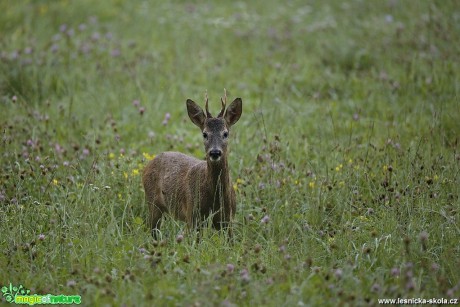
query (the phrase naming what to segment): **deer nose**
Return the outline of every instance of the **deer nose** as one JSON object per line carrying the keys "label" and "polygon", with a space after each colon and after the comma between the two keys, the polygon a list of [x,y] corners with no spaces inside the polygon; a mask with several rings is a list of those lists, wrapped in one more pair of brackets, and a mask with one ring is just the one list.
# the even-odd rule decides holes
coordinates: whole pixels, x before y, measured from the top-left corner
{"label": "deer nose", "polygon": [[220,158],[222,154],[221,150],[217,149],[212,149],[209,153],[210,157],[214,160],[216,160]]}

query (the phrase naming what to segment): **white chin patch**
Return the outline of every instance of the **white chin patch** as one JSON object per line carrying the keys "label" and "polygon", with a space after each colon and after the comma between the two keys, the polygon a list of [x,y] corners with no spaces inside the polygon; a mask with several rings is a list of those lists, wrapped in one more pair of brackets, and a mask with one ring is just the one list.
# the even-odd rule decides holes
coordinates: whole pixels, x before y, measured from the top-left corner
{"label": "white chin patch", "polygon": [[212,162],[216,162],[220,161],[221,157],[220,156],[216,157],[212,157],[211,155],[210,159]]}

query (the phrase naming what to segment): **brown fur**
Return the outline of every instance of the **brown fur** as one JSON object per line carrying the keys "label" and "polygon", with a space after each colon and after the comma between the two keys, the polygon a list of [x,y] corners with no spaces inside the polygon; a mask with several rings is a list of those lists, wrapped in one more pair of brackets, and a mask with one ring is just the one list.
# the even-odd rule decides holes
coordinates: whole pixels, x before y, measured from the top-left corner
{"label": "brown fur", "polygon": [[[235,195],[229,174],[227,155],[227,144],[229,129],[240,117],[242,110],[242,99],[236,98],[224,114],[226,102],[222,101],[222,109],[218,117],[213,118],[206,107],[206,113],[191,100],[187,100],[188,117],[203,131],[206,154],[206,161],[200,160],[178,152],[165,152],[160,154],[147,164],[143,174],[143,181],[147,204],[149,208],[149,216],[148,221],[154,236],[160,227],[162,213],[170,213],[174,218],[187,222],[189,227],[200,227],[201,222],[212,215],[212,224],[215,229],[228,229],[236,211]],[[217,159],[216,151],[220,153]]]}

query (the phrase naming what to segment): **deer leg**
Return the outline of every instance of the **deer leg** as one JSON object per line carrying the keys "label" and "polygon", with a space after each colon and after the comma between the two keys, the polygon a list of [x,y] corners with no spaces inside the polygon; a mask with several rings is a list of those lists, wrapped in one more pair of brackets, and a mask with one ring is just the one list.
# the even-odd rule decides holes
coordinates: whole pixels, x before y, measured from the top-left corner
{"label": "deer leg", "polygon": [[158,232],[160,228],[161,224],[161,219],[163,214],[163,210],[159,207],[154,204],[152,204],[148,207],[150,208],[149,223],[149,228],[150,226],[152,236],[156,239],[158,238]]}
{"label": "deer leg", "polygon": [[163,197],[161,191],[158,193],[152,189],[146,189],[146,197],[149,209],[148,227],[150,227],[152,236],[157,239],[159,230],[161,225],[161,219],[166,207],[165,206]]}

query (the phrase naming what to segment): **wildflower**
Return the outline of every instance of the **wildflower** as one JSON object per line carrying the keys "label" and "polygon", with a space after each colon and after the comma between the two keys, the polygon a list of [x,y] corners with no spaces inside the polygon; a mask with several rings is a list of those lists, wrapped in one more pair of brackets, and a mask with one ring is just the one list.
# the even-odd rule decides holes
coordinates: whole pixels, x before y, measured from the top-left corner
{"label": "wildflower", "polygon": [[45,239],[45,235],[43,234],[39,234],[38,239],[38,240],[43,241]]}
{"label": "wildflower", "polygon": [[235,268],[236,267],[232,264],[227,264],[226,267],[228,273],[233,273],[233,272]]}
{"label": "wildflower", "polygon": [[434,262],[431,266],[431,270],[434,272],[435,272],[439,271],[440,267],[439,264],[435,263]]}
{"label": "wildflower", "polygon": [[309,183],[309,187],[313,189],[315,186],[315,182],[314,181],[310,181]]}
{"label": "wildflower", "polygon": [[58,180],[57,179],[53,179],[52,183],[53,181],[53,185],[56,185],[54,186],[58,185]]}
{"label": "wildflower", "polygon": [[59,46],[57,44],[53,44],[50,49],[52,53],[56,53],[59,49]]}
{"label": "wildflower", "polygon": [[112,152],[110,153],[109,154],[109,159],[111,159],[111,160],[115,158],[115,154]]}
{"label": "wildflower", "polygon": [[240,179],[239,177],[236,181],[237,184],[244,184],[244,180]]}
{"label": "wildflower", "polygon": [[176,241],[178,243],[179,243],[183,241],[184,239],[184,235],[180,234],[178,236],[177,234]]}
{"label": "wildflower", "polygon": [[364,222],[368,221],[368,218],[365,216],[362,215],[358,217],[358,219]]}
{"label": "wildflower", "polygon": [[71,280],[67,281],[67,286],[70,287],[75,287],[76,285],[76,281],[74,280]]}
{"label": "wildflower", "polygon": [[166,113],[165,116],[164,120],[163,120],[162,124],[165,126],[168,124],[169,120],[171,117],[170,113]]}
{"label": "wildflower", "polygon": [[12,102],[15,103],[17,101],[17,97],[15,94],[12,98]]}
{"label": "wildflower", "polygon": [[340,165],[336,166],[335,170],[337,171],[335,172],[340,172],[342,170],[343,166],[343,164],[338,164]]}
{"label": "wildflower", "polygon": [[374,292],[380,292],[381,288],[379,284],[375,283],[374,283],[371,288],[371,291]]}
{"label": "wildflower", "polygon": [[140,115],[143,115],[145,111],[145,108],[144,107],[140,107],[139,110]]}
{"label": "wildflower", "polygon": [[127,172],[123,172],[123,175],[125,179],[128,179],[128,175]]}
{"label": "wildflower", "polygon": [[132,176],[138,176],[139,174],[139,169],[133,169],[132,172]]}
{"label": "wildflower", "polygon": [[234,183],[233,186],[233,188],[235,192],[238,191],[238,187],[236,183]]}
{"label": "wildflower", "polygon": [[391,269],[391,275],[395,277],[400,275],[400,269],[395,267]]}
{"label": "wildflower", "polygon": [[151,155],[147,153],[145,153],[144,151],[143,156],[146,160],[150,160],[149,161],[154,159],[155,157],[155,155]]}
{"label": "wildflower", "polygon": [[343,276],[343,272],[342,269],[338,268],[340,269],[336,269],[334,272],[335,277],[338,279],[339,279]]}
{"label": "wildflower", "polygon": [[422,247],[425,252],[427,248],[428,234],[426,231],[422,231],[419,236],[422,246]]}
{"label": "wildflower", "polygon": [[133,100],[132,102],[133,106],[138,107],[140,106],[140,101],[136,99],[137,100]]}
{"label": "wildflower", "polygon": [[91,36],[91,39],[94,41],[96,41],[100,39],[100,34],[98,32],[94,32]]}
{"label": "wildflower", "polygon": [[110,54],[111,54],[112,57],[117,57],[121,55],[121,51],[118,49],[113,49]]}
{"label": "wildflower", "polygon": [[243,269],[242,271],[241,269],[240,276],[242,281],[246,283],[250,281],[249,271],[247,269]]}
{"label": "wildflower", "polygon": [[420,239],[423,243],[423,241],[427,241],[428,237],[428,233],[426,231],[422,231],[419,236],[420,236]]}
{"label": "wildflower", "polygon": [[345,184],[345,182],[343,181],[341,181],[338,183],[340,187],[343,187]]}
{"label": "wildflower", "polygon": [[267,215],[266,215],[261,219],[261,223],[266,224],[268,224],[270,220],[270,217]]}

